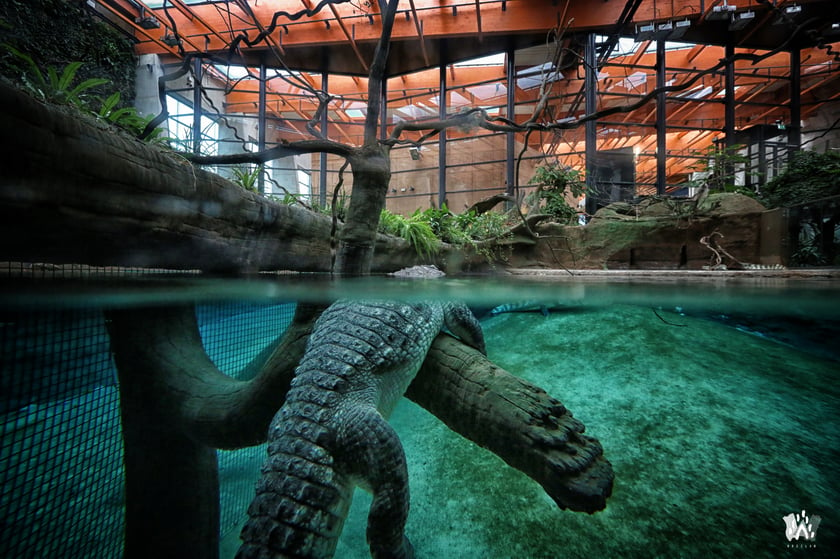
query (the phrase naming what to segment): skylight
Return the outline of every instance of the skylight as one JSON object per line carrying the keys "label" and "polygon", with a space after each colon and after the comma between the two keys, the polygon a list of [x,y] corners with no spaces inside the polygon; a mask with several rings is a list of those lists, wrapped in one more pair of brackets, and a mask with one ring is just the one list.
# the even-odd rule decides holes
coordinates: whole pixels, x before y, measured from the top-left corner
{"label": "skylight", "polygon": [[555,71],[553,63],[547,62],[540,65],[532,66],[524,69],[517,72],[517,86],[524,90],[532,89],[540,86],[543,82],[550,83],[563,78],[562,74]]}
{"label": "skylight", "polygon": [[453,66],[458,67],[483,66],[502,66],[505,62],[505,52],[491,55],[454,63]]}
{"label": "skylight", "polygon": [[687,92],[676,95],[681,98],[692,99],[700,99],[708,96],[713,92],[713,88],[710,86],[703,86],[701,85],[691,89]]}
{"label": "skylight", "polygon": [[[190,5],[202,4],[219,3],[227,0],[181,0],[183,4]],[[165,2],[164,0],[147,0],[143,3],[150,8],[154,9],[163,7]],[[168,7],[174,7],[172,1],[167,1]]]}
{"label": "skylight", "polygon": [[[249,72],[248,68],[238,65],[215,65],[216,70],[223,74],[232,80],[237,80],[248,76]],[[252,70],[251,75],[256,75]]]}
{"label": "skylight", "polygon": [[502,83],[497,83],[493,84],[486,84],[469,87],[467,89],[468,92],[480,100],[485,100],[500,96],[503,96],[507,94],[507,88]]}

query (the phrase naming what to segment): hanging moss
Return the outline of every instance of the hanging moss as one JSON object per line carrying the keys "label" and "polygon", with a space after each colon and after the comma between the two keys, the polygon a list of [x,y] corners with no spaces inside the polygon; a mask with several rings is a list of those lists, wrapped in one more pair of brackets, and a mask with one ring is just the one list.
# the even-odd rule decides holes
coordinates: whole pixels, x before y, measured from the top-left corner
{"label": "hanging moss", "polygon": [[[83,62],[76,78],[81,81],[91,78],[106,78],[110,83],[101,87],[97,93],[107,95],[117,91],[125,104],[130,104],[136,95],[134,86],[136,62],[132,41],[114,28],[100,20],[87,9],[83,0],[3,0],[0,4],[0,44],[8,44],[31,57],[44,73],[49,66],[61,70],[72,62]],[[20,60],[11,54],[7,49],[0,47],[0,74],[15,81],[19,80],[22,74]]]}

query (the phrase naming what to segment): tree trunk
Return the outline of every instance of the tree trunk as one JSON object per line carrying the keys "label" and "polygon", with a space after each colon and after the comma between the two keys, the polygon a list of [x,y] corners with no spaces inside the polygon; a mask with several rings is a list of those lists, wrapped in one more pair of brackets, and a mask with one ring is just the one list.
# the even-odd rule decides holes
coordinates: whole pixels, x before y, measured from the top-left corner
{"label": "tree trunk", "polygon": [[[144,143],[78,113],[73,107],[48,105],[0,81],[0,167],[0,261],[11,261],[237,272],[265,270],[330,271],[330,218],[298,206],[289,206],[248,191],[219,176],[195,167],[175,152]],[[376,234],[375,224],[365,243],[377,246],[371,270],[390,272],[422,261],[405,240]],[[387,171],[380,171],[378,191],[387,187]],[[357,164],[364,173],[366,165],[362,160]],[[375,164],[366,174],[376,175]],[[363,236],[351,227],[356,238]]]}
{"label": "tree trunk", "polygon": [[381,212],[385,206],[385,200],[391,174],[388,149],[375,143],[362,147],[350,160],[353,177],[353,187],[345,223],[341,229],[335,271],[342,275],[356,276],[369,274],[373,260],[376,234]]}

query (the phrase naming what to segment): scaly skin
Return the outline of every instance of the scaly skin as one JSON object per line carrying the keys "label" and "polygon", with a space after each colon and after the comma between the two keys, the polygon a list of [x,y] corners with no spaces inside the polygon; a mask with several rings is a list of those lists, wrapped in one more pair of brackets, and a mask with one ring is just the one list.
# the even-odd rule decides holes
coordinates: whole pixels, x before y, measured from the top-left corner
{"label": "scaly skin", "polygon": [[348,510],[353,489],[357,483],[374,493],[368,519],[367,538],[373,558],[412,558],[412,547],[403,533],[410,505],[405,457],[400,441],[386,419],[419,370],[432,342],[444,326],[470,345],[484,352],[484,341],[479,324],[466,306],[449,303],[419,303],[339,301],[328,308],[318,319],[281,410],[275,416],[269,429],[268,457],[241,535],[244,542],[237,555],[239,559],[295,557],[306,558],[332,558]]}

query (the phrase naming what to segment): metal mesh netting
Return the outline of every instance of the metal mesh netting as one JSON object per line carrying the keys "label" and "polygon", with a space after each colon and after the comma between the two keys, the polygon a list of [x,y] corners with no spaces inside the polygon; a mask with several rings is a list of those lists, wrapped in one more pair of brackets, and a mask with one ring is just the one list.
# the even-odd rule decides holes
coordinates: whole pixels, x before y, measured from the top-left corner
{"label": "metal mesh netting", "polygon": [[[75,309],[58,311],[14,312],[0,311],[0,517],[0,557],[31,558],[41,557],[116,558],[122,555],[124,513],[122,449],[117,381],[102,311]],[[246,370],[246,365],[285,330],[291,319],[295,305],[223,303],[196,307],[200,330],[208,354],[222,372],[236,377]],[[261,447],[233,451],[219,451],[222,537],[242,521],[265,452]]]}

